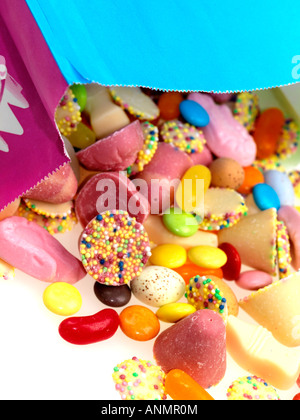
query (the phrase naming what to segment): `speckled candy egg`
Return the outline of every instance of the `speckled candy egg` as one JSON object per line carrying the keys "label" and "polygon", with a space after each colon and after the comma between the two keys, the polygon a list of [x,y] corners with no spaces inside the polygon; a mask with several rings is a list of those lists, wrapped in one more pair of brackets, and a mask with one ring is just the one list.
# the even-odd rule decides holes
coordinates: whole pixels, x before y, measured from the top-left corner
{"label": "speckled candy egg", "polygon": [[243,183],[245,174],[243,168],[238,162],[233,159],[229,158],[218,158],[211,163],[209,167],[212,177],[211,181],[211,185],[215,187],[226,188],[237,190]]}
{"label": "speckled candy egg", "polygon": [[162,266],[147,266],[140,275],[131,281],[130,285],[133,295],[139,300],[145,304],[156,307],[176,302],[185,294],[185,281],[180,275],[173,270]]}

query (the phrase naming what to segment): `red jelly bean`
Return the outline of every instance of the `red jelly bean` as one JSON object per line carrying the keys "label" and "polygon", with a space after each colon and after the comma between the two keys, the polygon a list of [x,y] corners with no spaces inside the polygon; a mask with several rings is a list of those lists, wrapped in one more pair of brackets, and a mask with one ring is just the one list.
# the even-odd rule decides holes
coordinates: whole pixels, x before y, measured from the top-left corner
{"label": "red jelly bean", "polygon": [[105,309],[91,316],[73,317],[68,318],[61,322],[59,326],[59,333],[63,339],[73,344],[82,345],[90,344],[106,340],[112,337],[116,332],[119,326],[119,315],[114,309]]}
{"label": "red jelly bean", "polygon": [[222,268],[224,279],[229,280],[238,280],[241,270],[241,259],[239,254],[235,247],[229,243],[223,243],[218,247],[226,253],[227,257],[227,261],[225,265]]}
{"label": "red jelly bean", "polygon": [[295,395],[293,399],[294,400],[300,400],[300,393],[299,393]]}

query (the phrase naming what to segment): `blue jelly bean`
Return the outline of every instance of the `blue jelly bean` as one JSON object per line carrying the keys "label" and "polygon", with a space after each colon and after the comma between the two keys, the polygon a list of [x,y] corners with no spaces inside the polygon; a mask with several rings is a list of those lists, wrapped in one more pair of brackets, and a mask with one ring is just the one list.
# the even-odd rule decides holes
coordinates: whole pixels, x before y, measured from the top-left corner
{"label": "blue jelly bean", "polygon": [[275,208],[278,211],[281,206],[280,201],[278,196],[274,189],[270,186],[265,183],[260,183],[262,184],[258,184],[253,187],[253,198],[258,208],[263,211],[271,208]]}
{"label": "blue jelly bean", "polygon": [[180,112],[182,116],[188,123],[197,127],[204,127],[208,125],[210,120],[209,116],[207,112],[201,105],[194,101],[190,100],[185,100],[180,103]]}

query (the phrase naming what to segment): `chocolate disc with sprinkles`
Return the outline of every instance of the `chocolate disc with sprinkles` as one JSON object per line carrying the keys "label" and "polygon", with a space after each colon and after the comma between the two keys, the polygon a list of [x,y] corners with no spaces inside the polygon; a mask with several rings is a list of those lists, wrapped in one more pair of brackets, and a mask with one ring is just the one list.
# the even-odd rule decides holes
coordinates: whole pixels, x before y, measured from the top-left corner
{"label": "chocolate disc with sprinkles", "polygon": [[142,171],[146,165],[150,163],[156,151],[158,146],[159,136],[159,132],[157,127],[149,122],[142,122],[141,125],[143,131],[144,137],[144,144],[142,149],[138,153],[137,158],[133,165],[127,168],[127,172],[128,176],[132,176]]}
{"label": "chocolate disc with sprinkles", "polygon": [[227,320],[228,312],[227,300],[223,295],[221,291],[213,280],[208,277],[197,275],[190,279],[189,283],[186,287],[186,296],[188,303],[195,307],[197,311],[198,310],[205,309],[209,309],[214,311],[218,313],[225,321]]}
{"label": "chocolate disc with sprinkles", "polygon": [[136,118],[142,120],[146,121],[146,120],[150,121],[154,120],[159,117],[160,111],[158,107],[152,99],[147,95],[138,87],[127,87],[116,86],[108,88],[114,101],[117,104],[123,109]]}
{"label": "chocolate disc with sprinkles", "polygon": [[24,198],[24,202],[27,207],[35,213],[41,215],[46,216],[44,217],[53,219],[58,218],[65,218],[72,215],[72,211],[74,210],[74,205],[73,201],[69,201],[61,204],[56,204],[48,203],[36,200],[31,200]]}
{"label": "chocolate disc with sprinkles", "polygon": [[253,131],[256,119],[259,113],[259,100],[257,94],[252,92],[242,92],[238,93],[233,111],[234,118],[242,124],[249,132]]}
{"label": "chocolate disc with sprinkles", "polygon": [[300,136],[300,129],[296,122],[291,119],[286,119],[282,132],[277,145],[276,154],[277,159],[285,159],[296,153],[299,144]]}
{"label": "chocolate disc with sprinkles", "polygon": [[165,390],[165,379],[166,375],[162,369],[149,361],[139,359],[136,357],[133,358],[120,363],[114,367],[112,377],[115,384],[115,388],[123,400],[166,400],[167,396]]}
{"label": "chocolate disc with sprinkles", "polygon": [[55,120],[58,128],[61,134],[67,137],[74,131],[76,131],[78,123],[82,120],[81,116],[80,107],[77,100],[74,95],[71,89],[68,89],[62,99],[59,105],[56,110],[55,115]]}
{"label": "chocolate disc with sprinkles", "polygon": [[170,143],[174,146],[180,150],[190,154],[193,153],[201,153],[203,149],[206,142],[202,130],[197,128],[189,123],[184,123],[178,120],[172,120],[164,123],[161,128],[160,133],[162,140],[167,143]]}
{"label": "chocolate disc with sprinkles", "polygon": [[[74,209],[72,208],[68,214],[52,217],[47,212],[47,216],[43,211],[35,211],[30,207],[22,200],[18,209],[18,216],[23,217],[30,221],[35,222],[46,230],[52,235],[58,234],[62,234],[72,230],[78,222]],[[34,207],[32,200],[29,204]]]}
{"label": "chocolate disc with sprinkles", "polygon": [[238,379],[233,382],[229,387],[227,391],[227,400],[250,400],[254,401],[263,400],[281,400],[275,388],[270,385],[263,379],[253,375],[254,376],[246,376]]}
{"label": "chocolate disc with sprinkles", "polygon": [[234,190],[225,188],[209,188],[204,195],[204,216],[202,221],[199,225],[199,229],[203,230],[218,231],[221,229],[228,228],[234,226],[242,217],[247,215],[248,210],[245,204],[245,199],[238,193]]}
{"label": "chocolate disc with sprinkles", "polygon": [[118,210],[114,210],[105,212],[96,216],[86,227],[81,235],[79,247],[83,265],[88,274],[95,280],[103,284],[117,286],[130,283],[129,282],[135,277],[140,275],[151,254],[151,250],[148,236],[142,224],[138,223],[135,218],[131,218],[126,211]]}

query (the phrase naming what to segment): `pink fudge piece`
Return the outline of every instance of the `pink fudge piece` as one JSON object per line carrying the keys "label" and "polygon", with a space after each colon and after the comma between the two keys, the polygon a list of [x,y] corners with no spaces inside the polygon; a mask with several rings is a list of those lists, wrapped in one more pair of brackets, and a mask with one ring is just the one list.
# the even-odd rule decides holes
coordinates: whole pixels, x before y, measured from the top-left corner
{"label": "pink fudge piece", "polygon": [[160,214],[174,203],[174,190],[173,186],[177,186],[176,180],[180,180],[184,174],[194,163],[187,153],[179,150],[167,143],[159,143],[156,153],[148,165],[147,164],[143,171],[136,176],[136,178],[146,181],[147,185],[147,189],[141,189],[141,193],[144,194],[150,203],[151,209],[151,214]]}
{"label": "pink fudge piece", "polygon": [[278,219],[284,222],[287,228],[291,244],[292,265],[295,270],[300,270],[300,214],[294,207],[290,206],[282,206],[278,211]]}
{"label": "pink fudge piece", "polygon": [[225,157],[234,159],[240,163],[242,167],[250,166],[255,160],[257,151],[256,144],[253,138],[248,132],[245,127],[234,118],[232,112],[227,105],[217,105],[214,101],[211,96],[199,93],[191,93],[187,98],[200,104],[208,113],[210,118],[210,122],[207,126],[202,128],[208,146],[212,152],[214,154],[218,157]]}
{"label": "pink fudge piece", "polygon": [[70,164],[68,163],[40,183],[25,194],[24,197],[29,199],[42,201],[55,204],[59,204],[67,202],[73,199],[76,194],[78,186],[78,182],[75,174],[72,169]]}
{"label": "pink fudge piece", "polygon": [[138,222],[143,223],[148,216],[150,209],[148,201],[143,195],[138,192],[133,182],[128,179],[126,175],[116,172],[100,173],[95,175],[87,181],[81,189],[75,201],[75,209],[78,219],[84,228],[94,218],[100,213],[109,210],[115,210],[115,209],[127,211],[131,217],[135,217]]}
{"label": "pink fudge piece", "polygon": [[135,121],[120,130],[107,137],[98,141],[85,149],[78,152],[77,156],[82,165],[88,170],[103,171],[123,171],[135,162],[138,152],[143,148],[144,140],[143,130],[139,121]]}
{"label": "pink fudge piece", "polygon": [[189,156],[193,163],[193,165],[198,165],[209,166],[210,164],[213,160],[213,156],[209,148],[205,145],[204,146],[203,151],[200,153],[195,153],[189,154]]}
{"label": "pink fudge piece", "polygon": [[58,282],[65,282],[73,284],[85,277],[86,273],[80,260],[75,257],[64,248],[53,236],[40,226],[33,222],[28,222],[24,217],[13,216],[0,222],[0,258],[14,267],[35,278],[49,283]]}
{"label": "pink fudge piece", "polygon": [[225,374],[226,370],[226,329],[225,324],[220,315],[213,311],[205,309],[206,310],[200,310],[178,322],[165,330],[156,338],[153,349],[155,361],[166,373],[173,369],[181,369],[187,373],[205,389],[217,384],[221,381]]}

